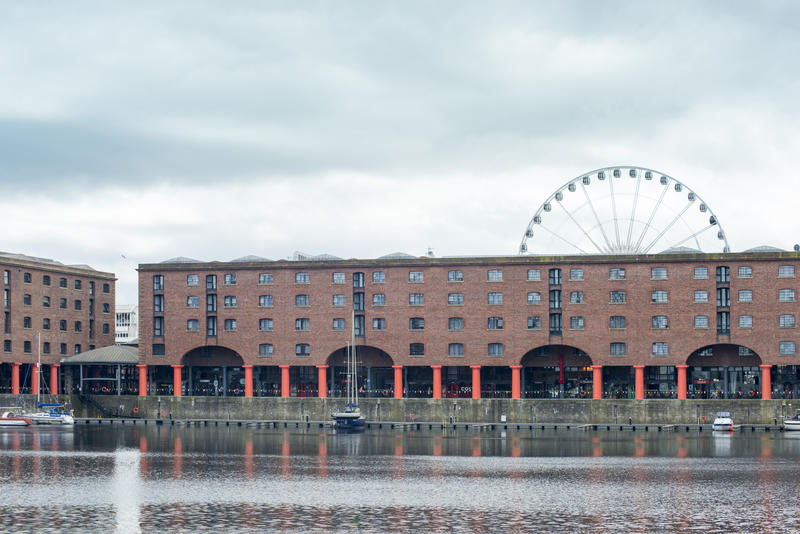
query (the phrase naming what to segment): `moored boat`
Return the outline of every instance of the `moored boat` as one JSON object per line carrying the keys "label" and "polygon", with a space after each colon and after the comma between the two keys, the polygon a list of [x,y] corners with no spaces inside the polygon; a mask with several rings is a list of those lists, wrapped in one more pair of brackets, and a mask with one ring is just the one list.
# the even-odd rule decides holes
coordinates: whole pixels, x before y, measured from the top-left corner
{"label": "moored boat", "polygon": [[783,420],[783,429],[786,431],[800,431],[800,412],[791,418]]}
{"label": "moored boat", "polygon": [[733,431],[734,427],[732,419],[730,412],[725,412],[721,411],[715,413],[715,418],[712,424],[712,431]]}
{"label": "moored boat", "polygon": [[38,408],[44,410],[31,414],[25,416],[34,423],[39,424],[74,425],[74,417],[69,413],[63,410],[63,405],[59,404],[47,404],[39,403]]}
{"label": "moored boat", "polygon": [[364,428],[366,419],[362,416],[358,403],[357,368],[355,340],[355,335],[353,330],[351,343],[347,347],[346,396],[346,401],[344,410],[331,413],[331,416],[337,429],[352,430],[360,430]]}
{"label": "moored boat", "polygon": [[3,411],[0,415],[0,426],[27,426],[31,424],[30,418],[21,417],[10,411]]}

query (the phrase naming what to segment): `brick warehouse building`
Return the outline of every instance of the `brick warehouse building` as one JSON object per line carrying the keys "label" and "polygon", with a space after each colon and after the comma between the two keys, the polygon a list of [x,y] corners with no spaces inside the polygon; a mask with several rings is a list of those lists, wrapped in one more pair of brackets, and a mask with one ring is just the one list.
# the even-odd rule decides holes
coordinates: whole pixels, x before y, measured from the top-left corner
{"label": "brick warehouse building", "polygon": [[526,256],[435,258],[395,255],[370,260],[268,261],[254,256],[228,262],[200,262],[183,258],[139,266],[139,307],[140,313],[139,394],[273,396],[341,396],[346,347],[354,327],[359,360],[359,388],[365,396],[421,397],[602,398],[763,398],[800,396],[797,316],[798,253],[773,250],[708,255],[684,249],[655,255]]}
{"label": "brick warehouse building", "polygon": [[[0,357],[0,393],[12,393],[63,392],[72,381],[60,368],[60,362],[65,357],[95,348],[114,344],[115,277],[112,273],[99,272],[86,265],[65,265],[53,260],[22,255],[0,252],[0,272],[3,276],[0,288],[3,292],[3,306],[0,321],[3,347]],[[39,356],[39,334],[41,334],[41,375],[35,372]],[[39,376],[44,382],[39,390]]]}

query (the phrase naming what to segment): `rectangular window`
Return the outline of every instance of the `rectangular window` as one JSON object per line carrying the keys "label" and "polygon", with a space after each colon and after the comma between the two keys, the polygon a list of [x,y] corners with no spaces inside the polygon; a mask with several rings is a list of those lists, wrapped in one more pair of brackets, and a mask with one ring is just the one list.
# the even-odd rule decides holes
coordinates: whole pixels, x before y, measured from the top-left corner
{"label": "rectangular window", "polygon": [[779,317],[779,328],[795,328],[795,316],[792,314],[781,314]]}
{"label": "rectangular window", "polygon": [[354,311],[364,311],[365,304],[364,303],[364,292],[355,292],[353,295],[353,307]]}
{"label": "rectangular window", "polygon": [[10,283],[10,271],[8,270],[4,270],[3,277],[4,286],[5,285],[9,285]]}
{"label": "rectangular window", "polygon": [[273,284],[273,282],[274,278],[272,273],[259,273],[258,282],[261,285],[268,285]]}
{"label": "rectangular window", "polygon": [[[75,300],[74,303],[74,309],[77,310],[81,310],[82,308],[82,304],[81,300]],[[48,304],[49,306],[49,301]]]}
{"label": "rectangular window", "polygon": [[27,316],[23,318],[23,328],[28,329],[30,329],[32,326],[32,321],[31,317],[27,317]]}
{"label": "rectangular window", "polygon": [[[75,321],[74,324],[74,331],[77,332],[81,332],[82,330],[82,325],[81,321]],[[163,318],[161,318],[162,320],[163,322]]]}
{"label": "rectangular window", "polygon": [[65,320],[60,320],[59,323],[59,330],[62,331],[67,331],[67,321]]}
{"label": "rectangular window", "polygon": [[779,292],[779,302],[791,302],[795,301],[795,293],[794,289],[780,289]]}
{"label": "rectangular window", "polygon": [[338,295],[333,295],[333,301],[332,299],[333,306],[337,307],[341,307],[345,306],[345,295],[341,294],[336,294]]}
{"label": "rectangular window", "polygon": [[570,303],[575,304],[581,304],[584,302],[583,293],[584,292],[574,291],[570,293]]}
{"label": "rectangular window", "polygon": [[748,266],[740,266],[738,269],[738,277],[741,278],[752,278],[752,267]]}
{"label": "rectangular window", "polygon": [[[156,291],[164,291],[164,275],[153,275],[153,289]],[[79,280],[76,280],[76,285],[75,290],[80,288]]]}
{"label": "rectangular window", "polygon": [[652,328],[655,329],[668,329],[668,320],[667,316],[663,315],[652,316],[651,320]]}
{"label": "rectangular window", "polygon": [[531,305],[537,305],[541,303],[541,296],[539,292],[529,292],[527,295],[527,303]]}
{"label": "rectangular window", "polygon": [[664,356],[668,355],[668,342],[656,342],[652,344],[652,354],[655,356]]}
{"label": "rectangular window", "polygon": [[411,343],[409,346],[409,354],[412,356],[424,356],[424,343]]}
{"label": "rectangular window", "polygon": [[60,354],[65,355],[67,354],[67,344],[65,343],[61,343],[60,346]]}
{"label": "rectangular window", "polygon": [[110,313],[110,304],[108,303],[103,303],[102,308],[103,313]]}
{"label": "rectangular window", "polygon": [[624,291],[610,291],[610,303],[626,303],[626,295]]}
{"label": "rectangular window", "polygon": [[187,286],[198,286],[199,284],[199,275],[195,274],[190,274],[188,275],[187,276]]}
{"label": "rectangular window", "polygon": [[217,288],[217,276],[215,275],[206,275],[206,289],[209,290],[216,290]]}
{"label": "rectangular window", "polygon": [[779,351],[781,355],[795,355],[796,349],[795,342],[791,341],[783,341],[779,343]]}
{"label": "rectangular window", "polygon": [[305,272],[295,273],[295,283],[298,284],[306,284],[310,283],[310,274]]}
{"label": "rectangular window", "polygon": [[[82,288],[82,282],[80,279],[76,279],[74,282],[74,289],[79,290],[83,289]],[[163,289],[163,276],[162,278],[161,285],[161,289]]]}
{"label": "rectangular window", "polygon": [[694,279],[708,279],[708,268],[706,267],[695,267],[694,270]]}
{"label": "rectangular window", "polygon": [[622,356],[626,355],[626,343],[615,342],[610,344],[610,355],[615,356]]}
{"label": "rectangular window", "polygon": [[488,330],[503,330],[503,317],[488,317]]}
{"label": "rectangular window", "polygon": [[464,348],[462,343],[450,343],[448,346],[448,356],[464,356]]}
{"label": "rectangular window", "polygon": [[570,269],[570,280],[573,281],[580,281],[584,279],[584,275],[583,270],[584,269],[578,268],[574,269]]}
{"label": "rectangular window", "polygon": [[784,265],[780,266],[779,265],[778,274],[779,277],[794,277],[795,273],[794,265]]}
{"label": "rectangular window", "polygon": [[541,279],[541,271],[538,269],[529,269],[527,272],[527,280],[530,281],[540,281]]}
{"label": "rectangular window", "polygon": [[722,334],[730,334],[730,312],[717,312],[717,333]]}
{"label": "rectangular window", "polygon": [[110,284],[106,283],[104,283],[102,289],[104,294],[105,293],[110,293]]}
{"label": "rectangular window", "polygon": [[658,280],[667,279],[667,267],[655,267],[651,269],[651,279]]}
{"label": "rectangular window", "polygon": [[297,318],[295,324],[295,330],[298,331],[308,331],[310,328],[310,319],[306,318]]}
{"label": "rectangular window", "polygon": [[373,294],[373,306],[384,306],[386,303],[386,299],[385,294]]}
{"label": "rectangular window", "polygon": [[561,285],[561,269],[557,268],[549,269],[549,285]]}
{"label": "rectangular window", "polygon": [[730,283],[730,268],[726,266],[721,266],[716,268],[716,283]]}
{"label": "rectangular window", "polygon": [[611,316],[609,319],[609,328],[614,329],[626,329],[626,316]]}
{"label": "rectangular window", "polygon": [[300,294],[295,296],[295,305],[301,307],[305,307],[310,305],[310,300],[309,295],[305,294]]}
{"label": "rectangular window", "polygon": [[423,272],[419,271],[410,271],[409,274],[408,280],[412,283],[420,283],[424,281],[424,276]]}
{"label": "rectangular window", "polygon": [[385,281],[385,272],[379,271],[377,271],[372,273],[372,282],[375,283],[384,283]]}
{"label": "rectangular window", "polygon": [[49,342],[44,342],[42,345],[42,352],[45,354],[50,354],[51,351],[51,347]]}
{"label": "rectangular window", "polygon": [[259,331],[272,331],[273,329],[273,319],[269,318],[262,318],[260,319],[259,320]]}
{"label": "rectangular window", "polygon": [[4,340],[4,352],[11,352],[12,348],[12,344],[11,340]]}
{"label": "rectangular window", "polygon": [[611,268],[610,271],[609,275],[609,279],[614,280],[624,280],[625,278],[625,269],[623,268]]}
{"label": "rectangular window", "polygon": [[738,301],[741,302],[752,302],[753,296],[752,290],[739,290],[738,293]]}
{"label": "rectangular window", "polygon": [[[156,337],[160,337],[164,335],[164,317],[154,317],[153,322],[153,335]],[[77,322],[76,324],[76,331],[80,331]]]}
{"label": "rectangular window", "polygon": [[696,315],[694,318],[694,328],[699,329],[708,329],[709,320],[708,316],[704,315]]}
{"label": "rectangular window", "polygon": [[463,318],[459,317],[452,317],[448,319],[448,329],[451,331],[459,331],[463,330]]}
{"label": "rectangular window", "polygon": [[110,330],[110,328],[108,323],[103,323],[102,330],[104,335],[108,335]]}
{"label": "rectangular window", "polygon": [[753,326],[753,317],[750,315],[741,315],[743,316],[739,316],[739,328],[752,328]]}
{"label": "rectangular window", "polygon": [[43,277],[42,282],[44,286],[50,286],[51,284],[51,279],[49,275],[43,275]]}
{"label": "rectangular window", "polygon": [[531,316],[527,318],[527,328],[530,330],[541,330],[541,316]]}
{"label": "rectangular window", "polygon": [[236,307],[237,305],[237,300],[236,296],[225,296],[224,299],[224,307],[229,308]]}
{"label": "rectangular window", "polygon": [[259,306],[262,307],[272,307],[273,305],[273,296],[271,295],[260,295],[259,298]]}
{"label": "rectangular window", "polygon": [[199,306],[199,297],[197,296],[188,296],[187,298],[187,302],[186,306],[190,308],[198,308]]}
{"label": "rectangular window", "polygon": [[310,354],[310,345],[308,344],[296,344],[296,356],[309,356]]}
{"label": "rectangular window", "polygon": [[463,305],[463,294],[461,293],[449,293],[448,296],[448,305]]}
{"label": "rectangular window", "polygon": [[[43,307],[48,308],[49,308],[51,304],[49,296],[43,296]],[[80,301],[76,301],[77,306],[76,309],[79,310],[80,308]]]}
{"label": "rectangular window", "polygon": [[344,284],[346,283],[346,279],[345,274],[344,272],[334,272],[332,276],[332,283],[335,284]]}
{"label": "rectangular window", "polygon": [[31,273],[27,272],[26,271],[23,275],[23,279],[24,283],[31,283],[32,281],[32,277]]}
{"label": "rectangular window", "polygon": [[187,320],[187,331],[192,332],[198,332],[199,330],[199,320],[195,319],[191,319]]}
{"label": "rectangular window", "polygon": [[551,313],[549,316],[549,323],[550,333],[560,335],[562,331],[562,317],[561,313]]}
{"label": "rectangular window", "polygon": [[264,343],[259,345],[259,357],[269,357],[273,356],[274,348],[273,344]]}
{"label": "rectangular window", "polygon": [[59,279],[59,287],[63,288],[67,288],[68,283],[67,278],[62,277],[60,278]]}
{"label": "rectangular window", "polygon": [[499,292],[492,292],[488,294],[488,305],[503,305],[503,294]]}
{"label": "rectangular window", "polygon": [[345,319],[343,318],[334,318],[333,321],[332,329],[335,331],[341,331],[345,330]]}
{"label": "rectangular window", "polygon": [[354,272],[353,275],[353,288],[360,289],[365,288],[365,276],[363,272]]}
{"label": "rectangular window", "polygon": [[584,330],[584,317],[580,316],[571,316],[570,319],[570,329],[575,330]]}
{"label": "rectangular window", "polygon": [[26,306],[31,306],[32,300],[32,298],[30,294],[25,294],[23,297],[23,304]]}
{"label": "rectangular window", "polygon": [[694,293],[694,302],[697,303],[707,303],[708,301],[708,291],[704,290],[695,290]]}
{"label": "rectangular window", "polygon": [[562,302],[561,294],[561,290],[549,290],[549,308],[561,308]]}
{"label": "rectangular window", "polygon": [[[153,356],[164,356],[165,354],[165,344],[161,343],[156,343],[152,344],[152,352]],[[79,350],[76,345],[76,353]]]}
{"label": "rectangular window", "polygon": [[424,318],[413,317],[409,319],[409,330],[424,330]]}
{"label": "rectangular window", "polygon": [[[158,295],[154,295],[154,304],[153,308],[156,313],[164,313],[164,295],[160,294],[156,294]],[[75,300],[76,309],[80,309],[79,301]]]}
{"label": "rectangular window", "polygon": [[488,343],[488,356],[492,356],[496,357],[503,356],[504,348],[502,343]]}
{"label": "rectangular window", "polygon": [[739,348],[738,353],[739,351],[739,356],[752,356],[756,354],[750,349],[746,347],[740,345]]}
{"label": "rectangular window", "polygon": [[206,311],[212,313],[217,311],[217,294],[208,294],[206,297]]}
{"label": "rectangular window", "polygon": [[419,306],[424,305],[424,294],[417,293],[413,293],[409,295],[409,305],[415,306]]}
{"label": "rectangular window", "polygon": [[386,328],[386,319],[384,318],[373,318],[373,330],[385,330]]}
{"label": "rectangular window", "polygon": [[42,325],[43,330],[50,330],[50,319],[48,318],[43,318],[43,327]]}
{"label": "rectangular window", "polygon": [[31,341],[24,341],[23,345],[23,349],[25,353],[31,353],[32,351],[32,346]]}
{"label": "rectangular window", "polygon": [[488,281],[502,281],[503,279],[503,271],[499,269],[492,269],[488,271]]}
{"label": "rectangular window", "polygon": [[661,290],[656,290],[651,292],[651,303],[667,303],[667,291]]}

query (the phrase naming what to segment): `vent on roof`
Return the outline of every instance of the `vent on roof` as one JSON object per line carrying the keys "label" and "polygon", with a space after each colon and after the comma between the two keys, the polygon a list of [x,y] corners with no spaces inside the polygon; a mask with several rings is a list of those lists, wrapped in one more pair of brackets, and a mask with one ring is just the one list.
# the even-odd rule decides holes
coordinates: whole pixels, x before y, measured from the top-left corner
{"label": "vent on roof", "polygon": [[379,257],[378,259],[413,259],[417,257],[415,256],[401,252],[396,252],[390,254]]}
{"label": "vent on roof", "polygon": [[201,263],[201,261],[192,258],[184,257],[176,257],[160,262],[163,263]]}
{"label": "vent on roof", "polygon": [[785,252],[785,250],[775,247],[767,245],[762,245],[743,251],[748,253],[755,252]]}
{"label": "vent on roof", "polygon": [[258,256],[253,255],[245,256],[231,260],[231,262],[259,262],[272,261],[270,259]]}
{"label": "vent on roof", "polygon": [[328,254],[313,255],[297,251],[293,254],[292,261],[330,261],[341,260],[342,258]]}

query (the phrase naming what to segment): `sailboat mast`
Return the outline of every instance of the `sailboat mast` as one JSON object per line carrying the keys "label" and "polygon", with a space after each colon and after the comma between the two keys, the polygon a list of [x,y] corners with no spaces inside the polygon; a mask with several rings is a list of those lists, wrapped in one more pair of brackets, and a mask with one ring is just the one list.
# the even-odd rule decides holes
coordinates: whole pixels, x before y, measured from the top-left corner
{"label": "sailboat mast", "polygon": [[41,332],[37,332],[37,366],[36,370],[37,376],[37,408],[40,401],[41,381]]}
{"label": "sailboat mast", "polygon": [[357,369],[356,358],[355,335],[355,320],[354,322],[355,313],[354,315],[355,310],[353,308],[351,316],[351,342],[352,370],[353,392],[353,404],[357,404],[357,400],[358,396],[357,391]]}

